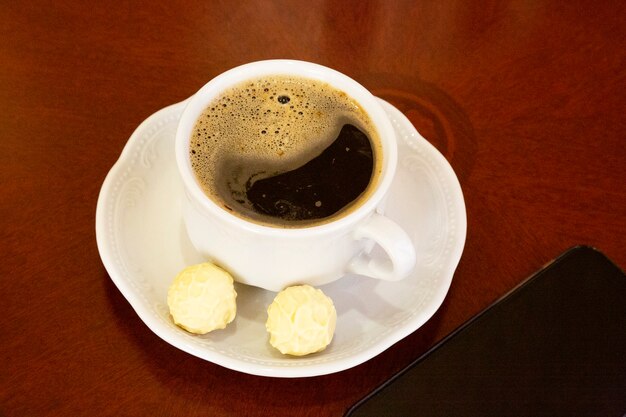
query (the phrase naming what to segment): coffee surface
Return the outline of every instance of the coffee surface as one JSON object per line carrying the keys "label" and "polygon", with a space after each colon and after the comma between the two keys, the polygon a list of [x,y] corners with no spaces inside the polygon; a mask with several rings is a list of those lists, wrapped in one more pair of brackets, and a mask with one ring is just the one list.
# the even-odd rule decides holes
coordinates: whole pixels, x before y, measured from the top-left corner
{"label": "coffee surface", "polygon": [[369,117],[359,105],[342,91],[320,81],[298,77],[272,76],[247,81],[224,92],[213,100],[196,122],[190,142],[190,158],[192,167],[205,193],[215,202],[236,215],[262,224],[279,227],[296,227],[320,224],[349,212],[364,200],[376,183],[381,163],[378,135]]}
{"label": "coffee surface", "polygon": [[325,218],[336,213],[356,199],[366,188],[369,183],[373,166],[373,153],[369,140],[366,135],[353,125],[344,125],[336,140],[318,156],[294,170],[258,180],[246,187],[246,196],[257,212],[287,220],[304,220]]}

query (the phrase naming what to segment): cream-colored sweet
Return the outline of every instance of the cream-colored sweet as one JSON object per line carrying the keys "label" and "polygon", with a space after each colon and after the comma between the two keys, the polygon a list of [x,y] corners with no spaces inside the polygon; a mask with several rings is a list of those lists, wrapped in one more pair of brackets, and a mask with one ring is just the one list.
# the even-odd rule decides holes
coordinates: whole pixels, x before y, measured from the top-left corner
{"label": "cream-colored sweet", "polygon": [[168,291],[167,302],[172,316],[175,323],[191,333],[204,334],[217,329],[222,329],[233,320],[236,314],[236,292],[234,288],[232,275],[214,264],[206,262],[186,268],[177,275]]}
{"label": "cream-colored sweet", "polygon": [[301,356],[324,350],[332,340],[336,324],[336,311],[331,299],[320,290],[307,285],[289,287],[278,293],[268,310],[268,318],[265,326],[270,335],[270,344],[282,353],[297,356]]}

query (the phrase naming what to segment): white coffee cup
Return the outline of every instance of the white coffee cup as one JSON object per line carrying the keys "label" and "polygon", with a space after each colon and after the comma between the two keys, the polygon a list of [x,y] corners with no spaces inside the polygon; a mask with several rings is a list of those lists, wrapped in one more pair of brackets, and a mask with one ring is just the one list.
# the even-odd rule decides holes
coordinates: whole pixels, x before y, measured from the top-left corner
{"label": "white coffee cup", "polygon": [[[395,222],[384,216],[382,207],[395,173],[397,162],[397,149],[395,132],[386,114],[373,95],[355,81],[343,74],[321,65],[296,60],[269,60],[250,63],[234,68],[216,77],[201,88],[188,102],[181,116],[177,130],[175,147],[178,169],[184,184],[183,218],[189,238],[194,246],[202,255],[229,271],[238,282],[274,291],[296,284],[323,285],[349,274],[356,274],[389,281],[399,280],[409,275],[414,267],[416,257],[414,247],[409,237]],[[227,89],[244,81],[266,75],[290,75],[321,80],[346,93],[364,109],[378,132],[382,150],[382,169],[376,188],[364,202],[344,216],[318,225],[299,228],[283,228],[264,225],[233,215],[208,197],[198,182],[191,166],[189,145],[195,122],[210,102]],[[372,249],[377,243],[383,250],[371,255]]]}

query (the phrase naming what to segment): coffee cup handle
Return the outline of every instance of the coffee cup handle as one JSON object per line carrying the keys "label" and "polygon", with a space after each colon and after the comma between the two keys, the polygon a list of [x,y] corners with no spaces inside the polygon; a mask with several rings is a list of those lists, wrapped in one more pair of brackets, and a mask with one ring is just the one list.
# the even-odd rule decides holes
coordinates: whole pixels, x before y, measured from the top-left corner
{"label": "coffee cup handle", "polygon": [[375,213],[354,231],[354,239],[369,239],[379,245],[388,257],[380,256],[373,257],[366,253],[362,253],[353,259],[348,266],[348,271],[353,273],[388,281],[396,281],[407,277],[414,268],[416,261],[416,256],[413,243],[405,231],[395,222],[380,214]]}

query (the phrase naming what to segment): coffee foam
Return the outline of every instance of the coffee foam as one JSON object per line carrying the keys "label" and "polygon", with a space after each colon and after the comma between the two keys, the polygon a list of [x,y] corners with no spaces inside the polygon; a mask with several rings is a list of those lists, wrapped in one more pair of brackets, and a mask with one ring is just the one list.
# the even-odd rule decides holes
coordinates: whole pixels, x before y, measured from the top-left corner
{"label": "coffee foam", "polygon": [[[253,210],[245,195],[246,187],[252,181],[295,169],[321,153],[336,138],[343,124],[350,123],[367,133],[374,148],[379,141],[372,137],[377,133],[365,111],[352,99],[343,92],[323,82],[304,78],[281,76],[272,76],[246,81],[227,90],[211,102],[196,121],[190,142],[190,158],[192,167],[205,193],[219,204],[234,212],[260,222],[283,223],[273,218],[269,219]],[[375,172],[381,169],[375,165]]]}

